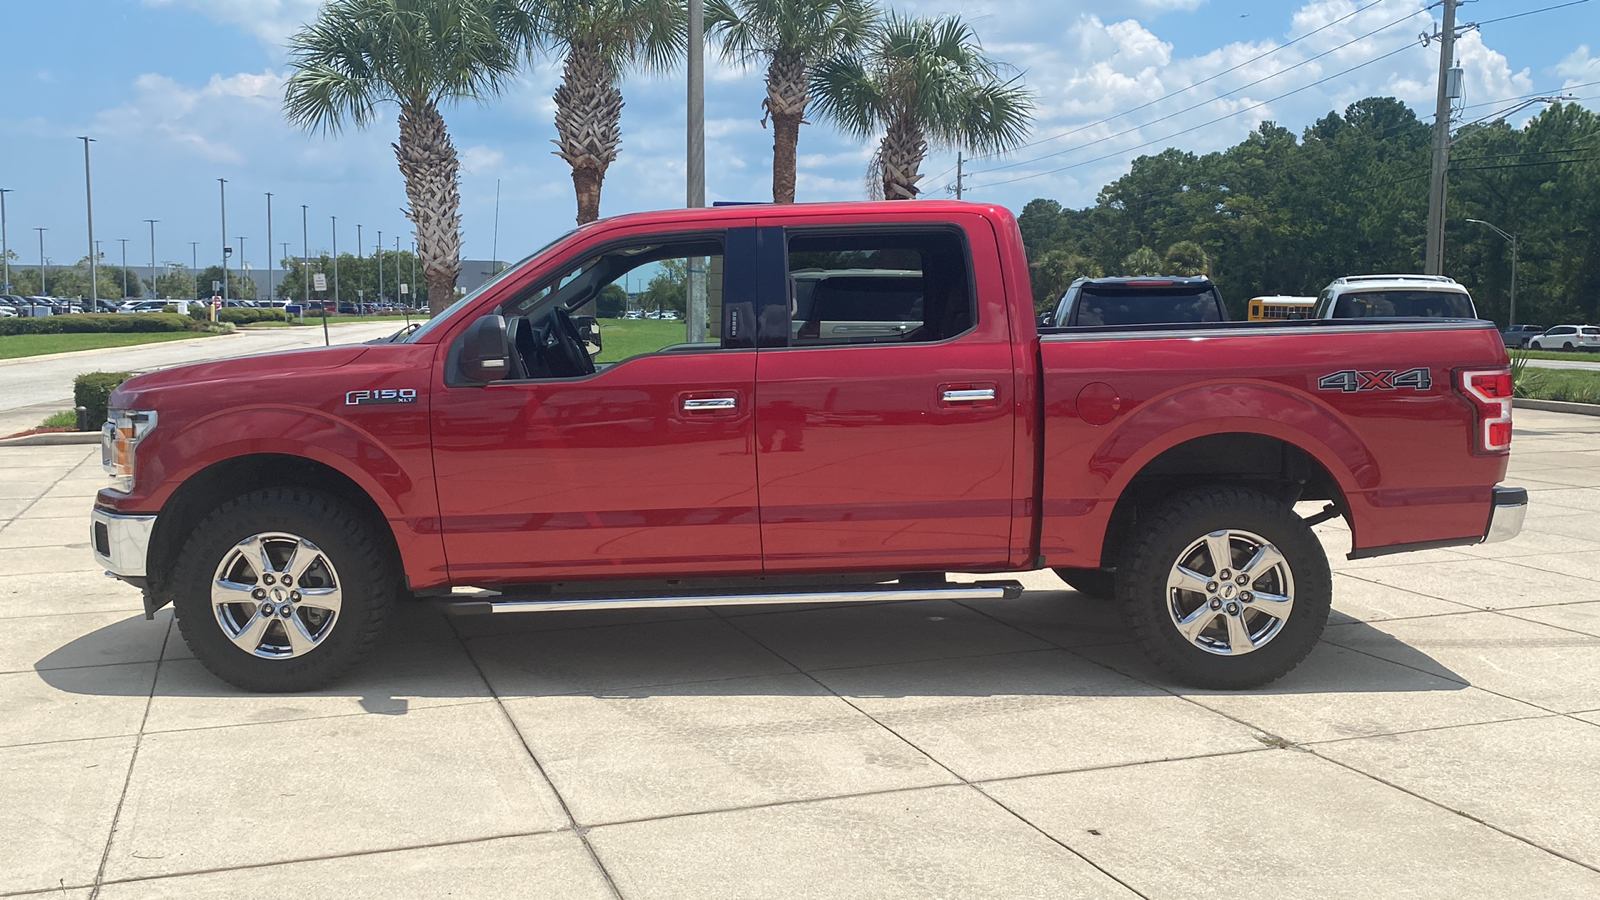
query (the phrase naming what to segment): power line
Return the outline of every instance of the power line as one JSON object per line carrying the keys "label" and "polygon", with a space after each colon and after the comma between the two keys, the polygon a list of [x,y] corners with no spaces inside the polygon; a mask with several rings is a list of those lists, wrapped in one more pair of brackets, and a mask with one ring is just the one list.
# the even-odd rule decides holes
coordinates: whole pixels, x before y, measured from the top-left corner
{"label": "power line", "polygon": [[[1124,136],[1205,106],[1295,70],[1414,18],[1418,13],[1412,12],[1383,26],[1284,69],[1272,73],[1254,81],[1185,108],[1134,127],[1078,145],[1031,158],[998,165],[974,174],[982,174],[1034,163],[1044,159],[1069,153]],[[1120,117],[1120,115],[1100,122],[1090,123],[1070,133],[1074,133]],[[1132,112],[1145,107],[1136,107]]]}
{"label": "power line", "polygon": [[1466,27],[1474,27],[1501,22],[1587,3],[1590,0],[1572,0],[1570,2],[1500,17],[1498,18],[1468,23]]}
{"label": "power line", "polygon": [[1178,137],[1254,110],[1335,79],[1356,70],[1376,63],[1405,51],[1412,49],[1415,45],[1409,43],[1390,52],[1319,80],[1252,105],[1180,131],[1102,156],[1042,172],[1024,175],[1002,181],[986,183],[981,187],[994,187],[1053,174],[1112,158]]}
{"label": "power line", "polygon": [[[1103,119],[1048,137],[1018,145],[1017,149],[1037,145],[1069,136],[1142,110],[1222,77],[1290,47],[1386,1],[1374,1],[1297,38],[1258,55],[1225,70],[1137,106]],[[973,161],[994,157],[994,152],[972,157]]]}

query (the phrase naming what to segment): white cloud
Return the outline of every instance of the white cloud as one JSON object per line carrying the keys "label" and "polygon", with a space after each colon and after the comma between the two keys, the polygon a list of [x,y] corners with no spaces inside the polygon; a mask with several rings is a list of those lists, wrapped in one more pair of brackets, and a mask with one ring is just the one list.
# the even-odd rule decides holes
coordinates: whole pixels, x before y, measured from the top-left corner
{"label": "white cloud", "polygon": [[302,25],[314,19],[321,5],[321,0],[142,0],[149,7],[177,7],[200,13],[218,24],[233,26],[252,34],[264,43],[282,49],[288,37]]}
{"label": "white cloud", "polygon": [[501,151],[482,145],[476,145],[467,148],[459,154],[461,167],[467,174],[480,175],[492,174],[497,170],[504,159],[504,155]]}
{"label": "white cloud", "polygon": [[1564,79],[1562,87],[1569,87],[1579,84],[1585,84],[1600,80],[1600,59],[1591,55],[1589,46],[1585,44],[1580,46],[1548,71]]}

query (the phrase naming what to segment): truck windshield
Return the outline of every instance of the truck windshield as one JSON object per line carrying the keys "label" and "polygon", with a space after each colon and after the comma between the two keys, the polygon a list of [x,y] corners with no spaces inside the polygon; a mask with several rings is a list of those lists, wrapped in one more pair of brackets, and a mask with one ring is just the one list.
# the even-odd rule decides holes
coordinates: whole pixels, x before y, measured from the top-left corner
{"label": "truck windshield", "polygon": [[1475,318],[1475,312],[1467,294],[1456,291],[1406,290],[1382,290],[1345,293],[1340,296],[1335,306],[1333,318],[1384,317]]}
{"label": "truck windshield", "polygon": [[1119,287],[1111,290],[1088,284],[1080,295],[1072,324],[1082,326],[1209,322],[1220,321],[1219,305],[1211,288],[1207,286],[1157,287]]}

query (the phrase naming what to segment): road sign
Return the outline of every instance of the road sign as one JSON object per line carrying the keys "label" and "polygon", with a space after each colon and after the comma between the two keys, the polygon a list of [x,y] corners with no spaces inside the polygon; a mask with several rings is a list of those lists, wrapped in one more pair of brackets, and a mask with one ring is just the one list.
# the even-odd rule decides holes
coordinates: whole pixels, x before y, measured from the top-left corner
{"label": "road sign", "polygon": [[216,292],[220,292],[222,288],[222,282],[218,280],[213,280],[212,285],[214,293]]}
{"label": "road sign", "polygon": [[287,304],[284,309],[287,316],[294,317],[300,316],[304,310],[300,304]]}
{"label": "road sign", "polygon": [[401,295],[405,295],[409,293],[409,287],[408,283],[401,283],[399,286],[399,292]]}
{"label": "road sign", "polygon": [[214,309],[219,309],[222,304],[222,299],[219,295],[215,295],[211,298],[211,302]]}
{"label": "road sign", "polygon": [[318,272],[313,274],[313,289],[320,292],[326,291],[327,287],[325,273]]}

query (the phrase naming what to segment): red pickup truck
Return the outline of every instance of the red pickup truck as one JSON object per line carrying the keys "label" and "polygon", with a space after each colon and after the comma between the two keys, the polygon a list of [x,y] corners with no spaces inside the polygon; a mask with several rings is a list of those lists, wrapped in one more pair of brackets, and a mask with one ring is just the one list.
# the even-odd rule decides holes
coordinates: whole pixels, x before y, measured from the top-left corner
{"label": "red pickup truck", "polygon": [[[1218,688],[1258,686],[1291,670],[1314,646],[1331,608],[1330,568],[1310,523],[1343,515],[1357,556],[1506,539],[1520,530],[1527,492],[1497,486],[1507,469],[1512,392],[1505,347],[1490,323],[1464,320],[1237,322],[1037,329],[1021,235],[1011,214],[995,205],[926,201],[674,210],[606,219],[574,230],[394,341],[242,358],[165,370],[130,379],[113,394],[102,445],[113,485],[99,493],[92,516],[93,552],[110,574],[143,588],[148,613],[172,602],[185,641],[215,675],[249,690],[290,691],[321,687],[360,660],[399,599],[430,596],[468,612],[538,612],[576,608],[1009,597],[1022,590],[1014,579],[951,583],[946,572],[1011,573],[1050,567],[1083,592],[1115,598],[1148,654],[1180,681]],[[612,284],[639,283],[673,259],[703,274],[711,322],[705,337],[598,366],[571,314]],[[1298,516],[1297,502],[1327,501],[1322,515]]]}

